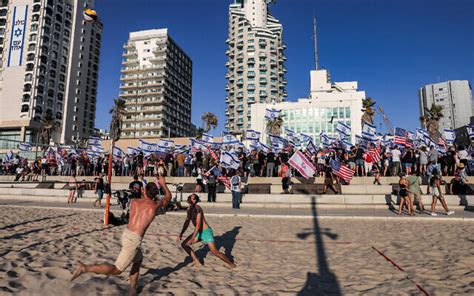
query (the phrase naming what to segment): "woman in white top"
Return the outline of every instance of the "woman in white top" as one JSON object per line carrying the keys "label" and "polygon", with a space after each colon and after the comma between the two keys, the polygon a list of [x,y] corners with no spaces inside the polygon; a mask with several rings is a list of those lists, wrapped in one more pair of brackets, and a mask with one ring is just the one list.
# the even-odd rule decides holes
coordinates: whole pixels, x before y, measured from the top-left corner
{"label": "woman in white top", "polygon": [[464,164],[464,166],[467,166],[468,158],[469,160],[469,155],[467,151],[465,150],[464,146],[459,146],[459,150],[457,154],[458,157],[460,162]]}

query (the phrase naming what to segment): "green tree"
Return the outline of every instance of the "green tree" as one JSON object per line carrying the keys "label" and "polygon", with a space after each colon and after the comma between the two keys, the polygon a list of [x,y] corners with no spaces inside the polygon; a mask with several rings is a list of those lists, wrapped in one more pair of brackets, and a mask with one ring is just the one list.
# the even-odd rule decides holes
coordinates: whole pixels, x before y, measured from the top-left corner
{"label": "green tree", "polygon": [[204,132],[208,132],[212,129],[213,129],[217,128],[218,124],[218,119],[216,115],[210,112],[205,112],[201,118],[202,120],[202,128]]}
{"label": "green tree", "polygon": [[39,133],[39,139],[41,145],[42,143],[42,149],[45,151],[49,144],[53,134],[59,126],[59,124],[53,117],[51,112],[46,112],[44,116],[41,120],[41,126],[38,131]]}
{"label": "green tree", "polygon": [[439,105],[437,105],[433,103],[430,109],[426,108],[423,116],[420,117],[420,119],[421,123],[425,126],[431,138],[436,141],[441,137],[441,134],[439,130],[439,122],[444,116],[442,110],[443,112],[443,107]]}
{"label": "green tree", "polygon": [[374,121],[374,116],[375,118],[376,111],[374,107],[376,104],[376,102],[370,97],[366,97],[368,98],[363,99],[362,104],[363,102],[363,107],[362,111],[364,112],[361,119],[363,125],[365,121],[366,122],[373,125]]}
{"label": "green tree", "polygon": [[267,134],[280,135],[283,124],[284,123],[283,116],[280,115],[280,116],[274,118],[270,120],[267,120],[266,124],[266,128]]}

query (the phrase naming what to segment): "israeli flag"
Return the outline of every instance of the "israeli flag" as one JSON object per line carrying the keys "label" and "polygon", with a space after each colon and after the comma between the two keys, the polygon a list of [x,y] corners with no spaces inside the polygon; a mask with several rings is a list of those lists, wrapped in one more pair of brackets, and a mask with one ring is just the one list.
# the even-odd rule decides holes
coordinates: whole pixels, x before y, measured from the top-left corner
{"label": "israeli flag", "polygon": [[328,146],[332,145],[335,141],[336,139],[327,135],[325,132],[321,132],[320,135],[320,141],[323,145],[324,146]]}
{"label": "israeli flag", "polygon": [[206,145],[201,141],[195,139],[191,139],[191,145],[192,149],[206,151],[207,149]]}
{"label": "israeli flag", "polygon": [[308,142],[308,143],[305,149],[305,150],[312,155],[316,154],[318,150],[316,146],[314,145],[313,141],[312,141]]}
{"label": "israeli flag", "polygon": [[447,143],[453,143],[456,139],[456,135],[454,130],[446,129],[444,129],[444,136]]}
{"label": "israeli flag", "polygon": [[223,140],[223,144],[226,145],[231,145],[238,144],[240,142],[234,135],[226,134],[228,135],[224,135]]}
{"label": "israeli flag", "polygon": [[185,145],[175,145],[174,150],[174,152],[179,154],[184,153],[185,153],[189,152],[190,148],[189,146]]}
{"label": "israeli flag", "polygon": [[363,134],[364,133],[371,134],[375,135],[376,133],[376,126],[370,124],[366,122],[365,121],[362,129]]}
{"label": "israeli flag", "polygon": [[104,151],[103,147],[101,146],[90,145],[88,148],[88,150],[93,152],[97,154],[103,153]]}
{"label": "israeli flag", "polygon": [[313,140],[312,136],[302,133],[301,132],[299,138],[301,143],[304,144],[308,143],[309,142],[313,142]]}
{"label": "israeli flag", "polygon": [[98,137],[89,137],[88,141],[88,145],[93,146],[102,146],[102,139]]}
{"label": "israeli flag", "polygon": [[246,139],[249,140],[259,140],[260,136],[261,133],[254,130],[247,130],[246,133]]}
{"label": "israeli flag", "polygon": [[375,134],[368,133],[363,131],[362,133],[362,137],[361,138],[368,141],[376,141],[376,137]]}
{"label": "israeli flag", "polygon": [[127,149],[127,154],[131,155],[136,154],[138,154],[140,151],[140,149],[128,146]]}
{"label": "israeli flag", "polygon": [[210,144],[214,142],[214,136],[211,135],[206,133],[203,133],[201,140],[202,141]]}
{"label": "israeli flag", "polygon": [[343,140],[342,143],[346,151],[349,151],[353,145],[352,144],[352,143],[346,140]]}
{"label": "israeli flag", "polygon": [[19,145],[19,150],[22,151],[31,151],[32,147],[32,145],[30,143],[22,142]]}
{"label": "israeli flag", "polygon": [[412,141],[416,140],[416,134],[412,133],[414,132],[408,131],[407,132],[407,139]]}
{"label": "israeli flag", "polygon": [[425,130],[417,128],[416,131],[416,138],[419,140],[424,140],[425,137],[429,137],[429,133]]}
{"label": "israeli flag", "polygon": [[141,138],[139,141],[139,146],[140,150],[147,154],[153,153],[156,151],[157,145],[158,144],[155,144],[143,141]]}
{"label": "israeli flag", "polygon": [[287,128],[285,128],[284,131],[285,131],[285,135],[288,136],[296,136],[296,132],[293,131]]}
{"label": "israeli flag", "polygon": [[258,140],[255,140],[251,141],[250,145],[249,145],[251,149],[259,151],[258,150],[260,149],[259,142]]}
{"label": "israeli flag", "polygon": [[240,161],[239,161],[237,156],[232,153],[226,151],[222,151],[220,157],[220,164],[224,167],[235,169],[238,169],[240,165]]}
{"label": "israeli flag", "polygon": [[474,138],[474,126],[472,125],[468,125],[466,126],[467,130],[467,131],[471,140],[473,140]]}
{"label": "israeli flag", "polygon": [[121,158],[125,156],[125,155],[124,151],[120,148],[116,146],[114,146],[113,149],[113,156],[117,158]]}
{"label": "israeli flag", "polygon": [[281,137],[281,136],[269,134],[269,136],[268,134],[271,143],[273,144],[277,144],[281,143],[283,144],[287,141]]}
{"label": "israeli flag", "polygon": [[265,117],[267,120],[271,120],[275,119],[279,117],[282,110],[270,109],[267,108],[265,112]]}
{"label": "israeli flag", "polygon": [[264,153],[268,153],[269,151],[269,149],[270,147],[260,142],[259,143],[259,150],[263,151]]}
{"label": "israeli flag", "polygon": [[11,150],[7,152],[5,156],[7,161],[11,161],[13,159],[14,155],[14,154]]}
{"label": "israeli flag", "polygon": [[336,130],[341,136],[341,138],[345,138],[343,137],[351,135],[351,127],[340,121],[341,122],[338,122],[336,126]]}
{"label": "israeli flag", "polygon": [[283,143],[279,142],[278,143],[274,143],[272,144],[272,148],[273,152],[278,153],[280,153],[284,148],[284,147]]}
{"label": "israeli flag", "polygon": [[87,156],[90,158],[95,158],[99,156],[101,154],[98,154],[92,151],[87,151]]}

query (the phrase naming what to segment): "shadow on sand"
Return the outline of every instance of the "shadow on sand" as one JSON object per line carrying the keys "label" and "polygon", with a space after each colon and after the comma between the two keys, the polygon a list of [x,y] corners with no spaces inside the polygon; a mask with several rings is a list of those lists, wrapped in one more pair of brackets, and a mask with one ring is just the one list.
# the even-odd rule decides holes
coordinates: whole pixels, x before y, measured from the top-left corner
{"label": "shadow on sand", "polygon": [[[225,255],[232,260],[234,260],[232,253],[236,240],[241,228],[240,226],[236,226],[231,230],[226,232],[220,236],[215,236],[215,241],[217,249],[225,248]],[[188,256],[185,258],[184,262],[179,263],[173,267],[167,267],[159,269],[150,269],[145,273],[141,276],[143,277],[148,275],[152,276],[151,282],[160,280],[162,278],[167,277],[185,267],[189,264],[192,263],[192,259]],[[206,244],[205,246],[199,249],[195,250],[197,257],[202,261],[203,257],[204,259],[210,251]],[[143,286],[138,286],[139,293],[142,293]]]}
{"label": "shadow on sand", "polygon": [[316,201],[315,197],[313,195],[312,198],[313,229],[302,233],[297,234],[297,238],[305,240],[310,236],[314,234],[315,240],[315,249],[317,260],[317,265],[318,273],[308,272],[306,282],[303,288],[298,293],[298,295],[341,295],[339,283],[335,275],[330,270],[327,260],[325,247],[323,241],[323,234],[333,240],[337,239],[338,235],[330,232],[332,230],[320,228],[317,216]]}

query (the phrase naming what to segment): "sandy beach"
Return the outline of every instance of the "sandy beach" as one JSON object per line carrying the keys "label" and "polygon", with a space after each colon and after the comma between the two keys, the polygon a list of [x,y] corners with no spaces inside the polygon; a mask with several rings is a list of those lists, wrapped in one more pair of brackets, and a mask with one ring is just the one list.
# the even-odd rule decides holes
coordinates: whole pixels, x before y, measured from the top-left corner
{"label": "sandy beach", "polygon": [[[441,221],[400,221],[386,222],[365,220],[319,219],[207,218],[214,230],[217,244],[223,252],[233,257],[238,267],[232,271],[228,269],[204,247],[199,246],[198,256],[204,259],[205,268],[187,268],[186,254],[177,245],[175,235],[180,231],[184,216],[161,215],[151,225],[144,240],[144,267],[140,271],[139,288],[141,295],[218,295],[257,294],[290,295],[343,294],[398,295],[421,294],[416,284],[432,295],[474,295],[474,223]],[[120,237],[124,227],[105,227],[101,225],[101,214],[96,212],[0,207],[0,295],[125,295],[128,287],[128,270],[118,277],[83,275],[73,283],[69,282],[71,271],[78,260],[87,263],[114,262],[120,250]],[[404,271],[398,269],[378,253],[376,248]]]}

